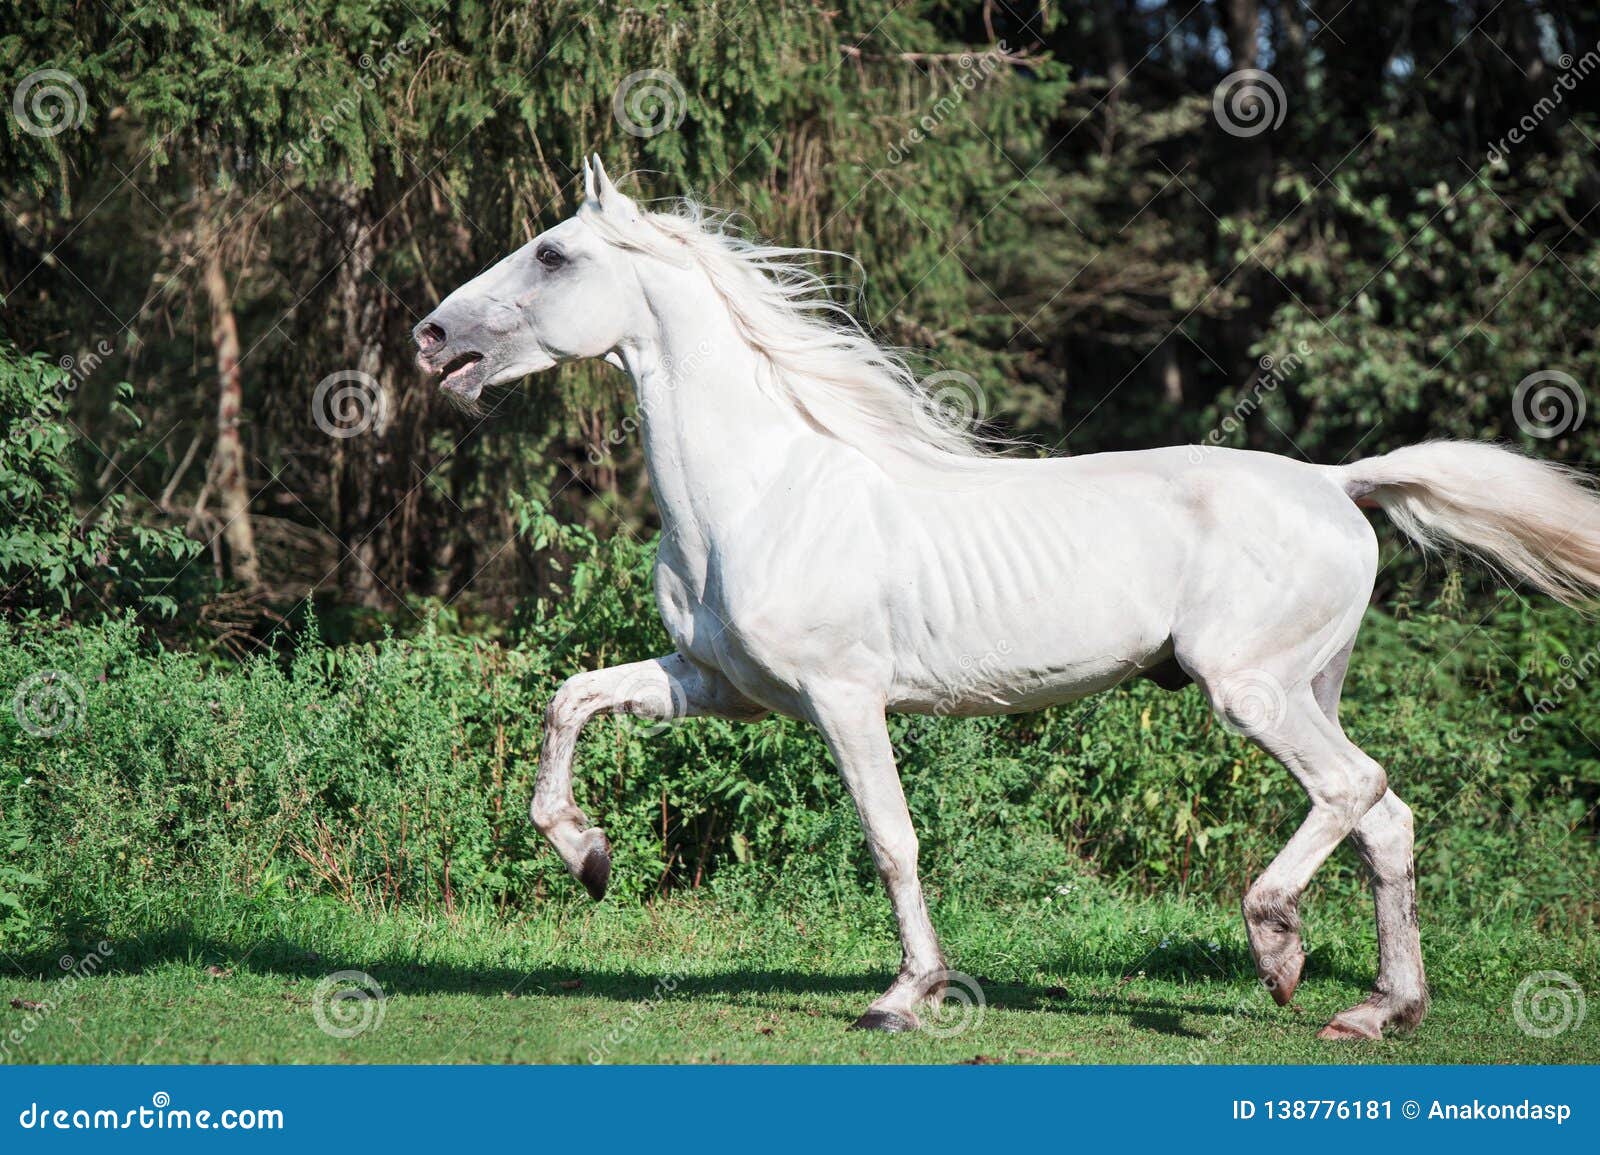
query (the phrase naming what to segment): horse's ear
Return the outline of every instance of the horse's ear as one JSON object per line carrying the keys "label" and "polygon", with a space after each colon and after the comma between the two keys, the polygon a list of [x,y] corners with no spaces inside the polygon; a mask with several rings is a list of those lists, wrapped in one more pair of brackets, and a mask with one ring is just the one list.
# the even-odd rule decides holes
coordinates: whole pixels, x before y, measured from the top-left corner
{"label": "horse's ear", "polygon": [[588,200],[607,215],[626,220],[637,220],[640,214],[634,202],[615,188],[607,174],[598,154],[594,154],[585,164],[586,195]]}
{"label": "horse's ear", "polygon": [[584,157],[581,162],[583,171],[585,200],[598,204],[599,198],[594,171],[588,157]]}

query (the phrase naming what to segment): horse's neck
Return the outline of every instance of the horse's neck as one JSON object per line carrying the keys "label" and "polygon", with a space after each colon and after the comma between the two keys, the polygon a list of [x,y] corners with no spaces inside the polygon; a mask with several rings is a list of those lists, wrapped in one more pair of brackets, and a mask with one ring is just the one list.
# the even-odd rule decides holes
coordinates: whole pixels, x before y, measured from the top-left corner
{"label": "horse's neck", "polygon": [[664,536],[691,553],[702,553],[715,544],[726,546],[725,531],[775,479],[800,439],[821,437],[791,407],[770,396],[758,385],[758,356],[739,335],[720,306],[672,328],[647,348],[623,349],[623,359],[635,383],[651,485],[663,520]]}

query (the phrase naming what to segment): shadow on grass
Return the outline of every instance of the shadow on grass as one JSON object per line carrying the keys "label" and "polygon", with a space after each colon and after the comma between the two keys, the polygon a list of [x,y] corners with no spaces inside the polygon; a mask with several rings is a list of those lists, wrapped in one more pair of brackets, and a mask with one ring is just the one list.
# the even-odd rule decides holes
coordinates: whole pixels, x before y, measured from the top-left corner
{"label": "shadow on grass", "polygon": [[[210,967],[290,980],[317,981],[340,971],[362,972],[373,977],[389,996],[456,994],[501,999],[523,996],[602,998],[630,1004],[660,996],[663,975],[581,964],[535,968],[477,967],[353,953],[324,955],[302,942],[280,935],[261,936],[242,954],[237,943],[176,927],[110,943],[112,948],[90,978],[141,974],[179,964],[203,973]],[[1122,1015],[1136,1028],[1183,1038],[1206,1037],[1182,1024],[1182,1016],[1234,1017],[1246,1013],[1236,992],[1208,991],[1223,997],[1189,1002],[1149,996],[1122,980],[1078,969],[1076,973],[1098,982],[1084,990],[1036,986],[977,976],[989,1005],[998,1009],[1090,1016]],[[891,983],[892,973],[867,970],[848,974],[751,967],[679,976],[673,997],[718,997],[733,1005],[753,1007],[774,996],[795,996],[791,1010],[813,1010],[805,996],[848,995],[863,1008]],[[1145,979],[1212,984],[1237,981],[1249,972],[1249,961],[1195,943],[1130,961],[1129,972],[1137,969]],[[15,960],[22,971],[46,979],[62,975],[57,955],[31,954]],[[1207,957],[1207,967],[1195,966],[1195,950]],[[841,1021],[853,1021],[854,1010]]]}

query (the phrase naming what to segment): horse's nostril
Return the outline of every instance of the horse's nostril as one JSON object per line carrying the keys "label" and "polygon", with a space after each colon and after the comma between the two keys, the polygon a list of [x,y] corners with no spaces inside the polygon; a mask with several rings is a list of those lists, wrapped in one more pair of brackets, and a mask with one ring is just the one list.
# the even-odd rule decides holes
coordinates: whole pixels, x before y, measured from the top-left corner
{"label": "horse's nostril", "polygon": [[420,351],[427,353],[443,345],[446,340],[446,333],[439,325],[429,322],[424,322],[415,330],[414,339]]}

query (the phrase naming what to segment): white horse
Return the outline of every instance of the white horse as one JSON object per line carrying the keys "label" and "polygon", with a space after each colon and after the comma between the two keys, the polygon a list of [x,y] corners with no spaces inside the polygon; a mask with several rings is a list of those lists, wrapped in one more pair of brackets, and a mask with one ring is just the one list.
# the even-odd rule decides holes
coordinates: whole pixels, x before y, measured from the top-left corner
{"label": "white horse", "polygon": [[1484,444],[1433,442],[1335,468],[1254,452],[1178,448],[1034,460],[994,456],[957,424],[894,354],[871,341],[804,266],[810,251],[750,243],[690,204],[668,213],[645,212],[616,190],[595,157],[580,210],[453,293],[413,331],[421,365],[459,399],[571,360],[602,357],[632,376],[662,538],[654,575],[657,602],[675,653],[571,677],[549,705],[531,818],[594,898],[604,895],[611,867],[609,841],[574,802],[571,771],[576,739],[586,721],[600,712],[755,719],[774,711],[813,723],[835,758],[897,918],[904,959],[898,977],[855,1026],[914,1030],[920,1005],[941,999],[948,975],[918,880],[918,846],[886,729],[885,712],[987,715],[1031,710],[1101,691],[1142,673],[1170,687],[1196,682],[1222,717],[1284,764],[1310,796],[1309,815],[1243,898],[1243,912],[1258,973],[1280,1005],[1291,999],[1304,965],[1297,904],[1317,867],[1346,836],[1372,873],[1380,967],[1373,994],[1322,1029],[1326,1038],[1380,1038],[1385,1026],[1414,1027],[1428,1007],[1415,902],[1412,816],[1377,763],[1346,737],[1336,716],[1342,680],[1375,578],[1377,542],[1360,506],[1379,507],[1419,544],[1455,543],[1572,604],[1600,592],[1600,500],[1577,473]]}

